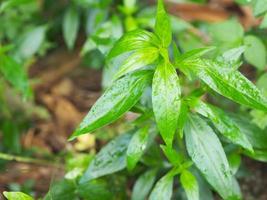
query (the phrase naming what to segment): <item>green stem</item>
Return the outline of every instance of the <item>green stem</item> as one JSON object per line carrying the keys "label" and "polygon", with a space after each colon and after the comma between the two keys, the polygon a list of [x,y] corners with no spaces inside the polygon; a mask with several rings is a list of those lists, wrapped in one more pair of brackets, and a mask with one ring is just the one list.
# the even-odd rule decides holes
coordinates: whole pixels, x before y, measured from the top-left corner
{"label": "green stem", "polygon": [[27,163],[31,163],[41,165],[52,166],[58,168],[62,168],[62,166],[54,162],[49,161],[45,160],[32,158],[26,157],[17,156],[3,153],[0,153],[0,159],[11,161],[22,162]]}

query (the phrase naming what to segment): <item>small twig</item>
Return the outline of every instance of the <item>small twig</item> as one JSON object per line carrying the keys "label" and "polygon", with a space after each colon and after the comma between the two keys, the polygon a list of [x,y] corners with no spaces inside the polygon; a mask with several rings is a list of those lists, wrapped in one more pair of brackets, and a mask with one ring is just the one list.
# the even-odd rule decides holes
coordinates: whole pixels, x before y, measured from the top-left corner
{"label": "small twig", "polygon": [[64,167],[55,162],[53,162],[46,160],[32,158],[26,157],[17,156],[3,153],[0,153],[0,159],[6,160],[19,162],[30,163],[39,165],[43,165],[50,166],[58,168],[61,168]]}

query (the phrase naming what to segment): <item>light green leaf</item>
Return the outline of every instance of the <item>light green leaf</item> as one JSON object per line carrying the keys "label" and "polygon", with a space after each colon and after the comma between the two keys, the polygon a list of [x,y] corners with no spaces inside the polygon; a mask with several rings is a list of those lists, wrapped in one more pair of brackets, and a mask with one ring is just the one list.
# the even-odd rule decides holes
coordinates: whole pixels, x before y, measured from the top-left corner
{"label": "light green leaf", "polygon": [[109,60],[121,54],[132,51],[149,47],[157,47],[160,43],[158,38],[152,33],[144,30],[138,29],[137,30],[131,31],[126,33],[116,42],[114,46],[110,51],[107,57],[108,61]]}
{"label": "light green leaf", "polygon": [[18,46],[16,51],[15,56],[21,59],[27,59],[34,55],[40,48],[45,38],[45,34],[47,29],[47,26],[38,26],[33,29],[24,36],[22,40]]}
{"label": "light green leaf", "polygon": [[258,16],[262,14],[267,11],[267,0],[254,0],[253,3],[253,11],[255,16]]}
{"label": "light green leaf", "polygon": [[0,13],[12,8],[27,4],[34,3],[35,3],[35,0],[8,0],[6,1],[2,1],[0,7]]}
{"label": "light green leaf", "polygon": [[149,197],[149,200],[171,200],[172,195],[173,191],[173,174],[170,172],[169,172],[158,181],[152,191]]}
{"label": "light green leaf", "polygon": [[266,13],[261,23],[260,28],[265,29],[267,28],[267,13]]}
{"label": "light green leaf", "polygon": [[188,200],[199,200],[199,189],[197,181],[193,174],[189,171],[188,170],[184,170],[181,174],[180,179],[180,181],[186,193],[187,197]]}
{"label": "light green leaf", "polygon": [[267,111],[267,101],[266,99],[257,87],[238,71],[233,70],[228,68],[217,62],[205,59],[197,59],[186,62],[179,66],[182,71],[187,75],[188,71],[194,74],[198,77],[212,89],[218,93],[236,102],[247,106],[253,108],[262,110]]}
{"label": "light green leaf", "polygon": [[184,126],[186,122],[188,113],[189,111],[188,106],[185,101],[182,101],[181,105],[180,112],[178,119],[178,126],[177,124],[178,131],[180,138],[183,138],[183,134]]}
{"label": "light green leaf", "polygon": [[246,46],[246,50],[244,54],[246,61],[256,67],[260,70],[264,70],[266,67],[266,49],[264,44],[259,38],[252,35],[251,35],[244,37],[244,42]]}
{"label": "light green leaf", "polygon": [[245,152],[244,153],[244,154],[255,160],[263,162],[267,162],[267,151],[266,149],[262,150],[263,149],[258,149],[253,152],[255,153]]}
{"label": "light green leaf", "polygon": [[2,73],[6,80],[7,80],[19,91],[23,94],[25,98],[29,97],[31,94],[31,89],[30,89],[27,75],[22,66],[19,64],[12,58],[8,56],[2,55],[0,55],[0,72]]}
{"label": "light green leaf", "polygon": [[236,153],[233,153],[228,156],[228,161],[230,165],[231,169],[234,175],[235,174],[236,174],[241,164],[241,157],[240,155]]}
{"label": "light green leaf", "polygon": [[152,47],[147,47],[145,48],[144,48],[137,50],[124,61],[121,67],[120,67],[118,71],[115,75],[115,79],[116,79],[128,73],[139,69],[155,62],[159,55],[159,51],[158,48]]}
{"label": "light green leaf", "polygon": [[138,101],[142,95],[143,91],[151,80],[151,71],[147,70],[145,71],[139,71],[128,75],[114,82],[104,93],[97,101],[79,126],[75,131],[72,136],[70,140],[75,138],[80,135],[88,133],[97,129],[113,122],[122,116],[126,112],[132,108]]}
{"label": "light green leaf", "polygon": [[232,175],[231,170],[222,146],[219,140],[213,130],[208,125],[204,120],[196,115],[191,115],[188,119],[187,123],[185,127],[185,132],[186,146],[189,154],[192,160],[213,188],[225,199],[240,199],[241,197],[240,191],[234,178]]}
{"label": "light green leaf", "polygon": [[146,172],[139,177],[135,183],[133,190],[133,191],[132,195],[131,200],[145,200],[149,193],[155,181],[157,170],[156,170],[153,169]]}
{"label": "light green leaf", "polygon": [[91,162],[88,168],[80,180],[80,184],[81,184],[96,178],[113,173],[114,173],[123,169],[126,167],[126,151],[132,136],[130,133],[128,133],[119,136],[110,142],[104,147],[100,150],[100,151]]}
{"label": "light green leaf", "polygon": [[245,134],[243,134],[240,130],[235,124],[233,120],[222,110],[216,107],[209,104],[205,104],[204,102],[199,101],[195,106],[196,111],[202,115],[210,119],[218,130],[224,136],[232,142],[241,146],[249,151],[253,152],[253,150],[252,146],[247,138]]}
{"label": "light green leaf", "polygon": [[137,163],[143,154],[147,146],[148,142],[149,135],[148,130],[149,132],[149,126],[145,126],[137,131],[132,138],[127,149],[127,166],[128,170],[130,170],[134,169]]}
{"label": "light green leaf", "polygon": [[180,98],[181,93],[180,88],[179,79],[175,69],[174,69],[173,65],[165,61],[161,60],[158,65],[155,72],[153,80],[152,91],[152,99],[153,109],[155,117],[158,127],[163,139],[167,145],[172,145],[173,138],[177,127],[181,101]]}
{"label": "light green leaf", "polygon": [[172,34],[171,25],[169,17],[164,8],[164,5],[163,0],[158,0],[157,12],[155,26],[155,32],[157,36],[161,39],[161,42],[163,47],[167,47],[170,45],[172,38]]}
{"label": "light green leaf", "polygon": [[77,35],[78,34],[80,21],[79,20],[79,13],[77,9],[73,7],[69,7],[71,8],[67,9],[63,19],[63,33],[64,39],[67,45],[67,46],[70,50],[73,49]]}
{"label": "light green leaf", "polygon": [[3,192],[4,196],[9,200],[34,200],[32,197],[24,193],[20,192]]}

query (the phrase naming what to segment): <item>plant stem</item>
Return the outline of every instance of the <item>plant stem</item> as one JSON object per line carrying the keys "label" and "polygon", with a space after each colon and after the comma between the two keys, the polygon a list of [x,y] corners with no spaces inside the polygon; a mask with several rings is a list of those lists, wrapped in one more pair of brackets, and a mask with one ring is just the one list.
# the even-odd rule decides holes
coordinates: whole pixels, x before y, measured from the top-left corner
{"label": "plant stem", "polygon": [[62,168],[62,166],[54,162],[46,160],[39,159],[26,157],[17,156],[3,153],[0,152],[0,159],[6,160],[19,162],[30,163],[41,165],[52,166],[58,168]]}

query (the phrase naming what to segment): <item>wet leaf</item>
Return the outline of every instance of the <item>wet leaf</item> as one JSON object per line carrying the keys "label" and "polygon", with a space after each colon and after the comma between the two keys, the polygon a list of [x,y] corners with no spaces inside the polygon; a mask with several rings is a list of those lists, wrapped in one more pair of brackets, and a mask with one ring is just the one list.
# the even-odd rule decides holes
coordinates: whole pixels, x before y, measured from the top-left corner
{"label": "wet leaf", "polygon": [[233,176],[225,154],[222,146],[219,140],[213,130],[208,125],[205,121],[196,115],[191,115],[185,127],[185,134],[186,144],[187,150],[191,158],[197,167],[201,172],[213,188],[225,199],[240,199],[241,195],[236,181]]}
{"label": "wet leaf", "polygon": [[149,200],[170,200],[172,196],[173,190],[173,174],[169,172],[158,181],[154,187],[149,197]]}
{"label": "wet leaf", "polygon": [[150,81],[151,79],[151,71],[145,70],[147,71],[139,71],[135,73],[126,76],[114,82],[104,93],[97,101],[79,126],[74,133],[71,138],[72,139],[80,135],[88,133],[97,129],[113,122],[122,116],[126,112],[132,108],[138,101],[142,95],[143,91]]}
{"label": "wet leaf", "polygon": [[109,60],[121,54],[133,51],[140,49],[151,47],[156,47],[159,45],[159,41],[157,37],[152,33],[144,30],[138,29],[137,30],[131,31],[126,33],[118,40],[110,51],[107,57],[108,61]]}
{"label": "wet leaf", "polygon": [[148,142],[149,135],[148,130],[149,132],[149,126],[145,126],[145,127],[140,128],[134,135],[131,140],[127,149],[127,166],[128,170],[130,170],[134,169],[137,163],[143,154],[147,146]]}
{"label": "wet leaf", "polygon": [[163,47],[167,47],[170,45],[172,38],[171,24],[170,21],[169,17],[166,12],[164,8],[164,5],[163,0],[158,0],[157,11],[155,27],[155,32],[157,36],[161,39],[161,42]]}
{"label": "wet leaf", "polygon": [[131,200],[145,200],[149,193],[155,181],[156,177],[157,170],[156,170],[153,169],[146,172],[139,177],[135,183],[133,190],[133,191],[132,195]]}
{"label": "wet leaf", "polygon": [[214,61],[209,60],[205,59],[196,59],[181,64],[182,71],[188,71],[194,74],[210,87],[212,89],[218,93],[236,102],[247,106],[253,108],[261,110],[267,111],[267,101],[266,99],[257,87],[238,71],[230,69]]}
{"label": "wet leaf", "polygon": [[181,174],[180,179],[180,181],[186,193],[186,195],[188,200],[199,200],[199,190],[197,181],[193,174],[189,171],[188,170],[184,170]]}
{"label": "wet leaf", "polygon": [[173,138],[177,127],[181,101],[180,98],[181,93],[179,79],[175,69],[170,63],[161,60],[156,69],[153,80],[152,91],[152,99],[153,109],[155,117],[158,127],[163,139],[167,145],[172,145]]}
{"label": "wet leaf", "polygon": [[93,179],[95,179],[102,176],[114,173],[123,169],[126,167],[126,151],[132,136],[130,133],[127,133],[117,137],[100,150],[100,151],[91,162],[88,168],[80,180],[80,184],[82,184]]}
{"label": "wet leaf", "polygon": [[195,106],[196,111],[198,112],[202,115],[210,119],[215,126],[223,136],[224,136],[232,142],[241,146],[249,151],[253,152],[253,148],[245,134],[241,132],[239,128],[235,124],[233,120],[222,110],[216,107],[209,104],[205,104],[204,102],[199,101]]}

